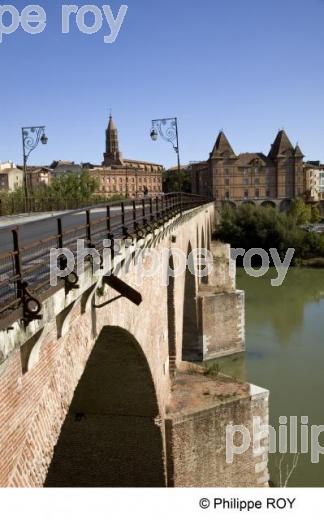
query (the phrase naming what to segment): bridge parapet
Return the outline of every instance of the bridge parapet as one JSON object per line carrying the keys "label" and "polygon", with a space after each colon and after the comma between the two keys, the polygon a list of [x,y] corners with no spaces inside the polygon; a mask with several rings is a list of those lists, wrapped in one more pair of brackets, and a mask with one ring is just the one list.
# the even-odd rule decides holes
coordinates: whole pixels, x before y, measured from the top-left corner
{"label": "bridge parapet", "polygon": [[[42,295],[42,316],[26,324],[17,317],[8,329],[0,330],[0,446],[0,486],[76,485],[80,478],[83,485],[94,485],[86,476],[92,473],[84,462],[95,451],[104,455],[115,446],[109,463],[114,464],[117,449],[118,457],[125,450],[125,462],[118,460],[117,469],[106,474],[104,466],[98,485],[204,485],[221,485],[220,469],[224,460],[215,453],[211,471],[194,477],[200,458],[208,464],[208,457],[213,456],[213,427],[223,414],[228,418],[239,417],[249,425],[255,409],[250,385],[236,384],[227,377],[219,394],[219,381],[209,380],[208,375],[198,373],[196,364],[183,373],[182,364],[186,352],[188,337],[192,336],[203,360],[205,337],[214,358],[226,351],[226,344],[217,342],[211,347],[211,343],[224,330],[223,339],[243,321],[240,305],[225,330],[226,305],[235,307],[237,300],[233,270],[230,262],[228,246],[211,244],[218,274],[207,281],[198,277],[198,268],[188,275],[188,269],[171,278],[169,284],[160,283],[170,266],[176,268],[176,250],[185,254],[209,243],[215,220],[214,203],[199,204],[170,213],[140,236],[133,236],[133,253],[129,255],[124,241],[109,270],[95,271],[92,261],[88,262],[76,285],[67,289],[65,282],[47,295]],[[142,434],[148,455],[152,447],[155,462],[160,456],[160,463],[154,474],[150,458],[143,460],[148,474],[129,473],[130,453],[134,453],[133,438],[140,439]],[[244,482],[248,485],[265,485],[266,469],[261,475],[255,470],[256,462],[266,464],[266,448],[260,460],[254,461],[250,453],[246,455],[244,466],[248,474]],[[145,250],[154,253],[163,269],[143,278],[138,286],[138,265],[149,273],[152,257],[139,254]],[[179,413],[177,406],[182,378],[192,402],[180,412],[181,417],[175,421],[174,413]],[[187,460],[191,447],[198,452],[188,466],[188,478],[178,449],[183,435],[187,436],[184,450]],[[240,465],[237,461],[232,467],[223,469],[224,485],[230,484]],[[267,393],[260,391],[260,413],[266,421]],[[221,399],[209,400],[207,394],[201,399],[205,384],[218,394]],[[115,283],[106,283],[112,270],[126,289]],[[224,455],[224,438],[219,436],[214,441]],[[202,432],[208,430],[208,443],[204,446],[199,440]],[[230,399],[225,398],[234,384],[239,392]],[[197,438],[190,438],[187,427],[197,429]],[[237,351],[242,351],[242,343],[235,345],[232,338],[228,341]],[[97,474],[98,461],[92,468],[93,474]],[[117,472],[121,481],[110,480]],[[120,437],[126,441],[122,446],[118,444]],[[97,440],[100,445],[90,443],[91,438]],[[205,309],[210,299],[214,304]],[[244,410],[241,415],[235,415],[239,409]],[[113,445],[105,446],[108,438]],[[198,323],[189,321],[196,316]],[[131,449],[127,453],[127,441]]]}

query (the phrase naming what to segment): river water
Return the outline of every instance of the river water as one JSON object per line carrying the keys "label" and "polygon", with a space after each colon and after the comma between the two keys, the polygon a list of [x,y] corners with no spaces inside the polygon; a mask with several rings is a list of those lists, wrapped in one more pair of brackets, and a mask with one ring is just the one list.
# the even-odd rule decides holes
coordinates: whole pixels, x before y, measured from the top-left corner
{"label": "river water", "polygon": [[[297,426],[296,431],[299,448],[301,440],[301,417],[308,417],[309,431],[311,425],[324,425],[324,271],[319,269],[290,269],[282,286],[278,288],[271,286],[271,278],[276,278],[276,272],[272,269],[264,278],[251,278],[242,269],[238,269],[237,278],[238,288],[246,291],[246,343],[245,368],[247,381],[270,390],[270,424],[276,428],[278,441],[279,433],[279,417],[286,416],[290,425],[290,416],[297,416]],[[320,456],[320,462],[316,464],[311,462],[311,449],[309,453],[300,455],[294,472],[287,487],[324,486],[324,455]],[[270,458],[270,477],[276,486],[280,484],[279,463],[282,455],[272,454]],[[286,455],[282,460],[281,469],[282,483],[285,479],[283,474],[292,467],[293,455]],[[242,369],[242,360],[238,356],[235,360],[238,368]],[[324,432],[319,437],[320,442],[324,447]],[[315,439],[312,444],[309,434],[309,444],[316,448]],[[288,449],[289,445],[289,427],[288,429]]]}

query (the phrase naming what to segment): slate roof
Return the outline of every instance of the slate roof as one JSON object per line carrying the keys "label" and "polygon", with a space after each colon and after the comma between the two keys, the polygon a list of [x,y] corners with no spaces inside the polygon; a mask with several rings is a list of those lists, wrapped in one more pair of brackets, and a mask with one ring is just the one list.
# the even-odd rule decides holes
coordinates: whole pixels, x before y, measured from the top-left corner
{"label": "slate roof", "polygon": [[272,144],[269,156],[270,159],[274,159],[281,155],[286,155],[284,154],[288,151],[294,151],[294,149],[285,131],[281,130],[282,131],[279,131],[273,144]]}
{"label": "slate roof", "polygon": [[211,157],[224,156],[230,156],[235,157],[235,154],[226,136],[223,131],[221,131],[218,136],[215,144],[211,154]]}

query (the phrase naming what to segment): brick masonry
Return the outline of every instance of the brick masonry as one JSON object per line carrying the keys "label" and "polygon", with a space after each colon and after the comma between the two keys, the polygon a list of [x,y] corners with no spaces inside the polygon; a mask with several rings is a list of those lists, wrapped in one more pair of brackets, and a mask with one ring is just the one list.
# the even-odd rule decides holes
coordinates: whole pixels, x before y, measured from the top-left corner
{"label": "brick masonry", "polygon": [[[43,486],[61,430],[80,380],[101,332],[109,327],[117,327],[131,336],[143,358],[155,397],[157,414],[152,420],[160,429],[165,480],[167,485],[206,485],[213,480],[209,474],[197,475],[195,482],[192,473],[188,472],[188,482],[178,476],[180,452],[172,448],[176,472],[174,478],[170,464],[170,448],[180,437],[170,429],[170,421],[165,422],[166,415],[174,400],[173,383],[183,358],[183,323],[186,276],[185,272],[173,279],[171,288],[160,283],[161,272],[152,278],[144,278],[141,288],[136,286],[138,257],[133,256],[128,272],[120,275],[127,284],[141,292],[143,301],[139,308],[124,298],[99,309],[92,307],[94,303],[99,304],[118,296],[115,291],[103,285],[102,275],[93,274],[90,266],[80,278],[79,287],[66,294],[63,288],[45,301],[42,309],[43,319],[32,323],[26,329],[19,323],[15,323],[11,330],[0,332],[0,486],[32,487]],[[210,204],[187,213],[174,219],[141,242],[138,246],[154,248],[162,266],[164,251],[168,249],[173,257],[173,248],[177,248],[185,253],[201,246],[206,238],[210,237],[214,222],[214,206]],[[240,305],[233,292],[228,293],[238,307],[235,337],[242,333],[242,318],[239,314]],[[211,452],[198,446],[207,464]],[[199,287],[198,280],[195,276],[193,294],[194,299]],[[228,417],[232,414],[231,407],[223,403]],[[211,438],[215,419],[207,427]],[[200,436],[197,419],[186,422],[194,424]],[[243,418],[250,421],[250,414],[244,412]],[[144,263],[148,268],[150,261],[148,257]],[[115,262],[123,262],[122,254]],[[250,462],[250,470],[256,461]],[[213,462],[215,469],[219,462]],[[198,437],[192,444],[199,442]]]}

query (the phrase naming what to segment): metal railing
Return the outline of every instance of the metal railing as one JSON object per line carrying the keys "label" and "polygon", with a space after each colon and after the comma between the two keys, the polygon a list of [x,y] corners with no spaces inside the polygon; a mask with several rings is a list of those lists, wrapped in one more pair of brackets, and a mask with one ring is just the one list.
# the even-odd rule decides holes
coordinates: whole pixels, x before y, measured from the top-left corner
{"label": "metal railing", "polygon": [[[48,295],[56,291],[64,285],[68,289],[76,280],[67,279],[62,281],[54,288],[50,286],[50,248],[68,248],[76,255],[77,239],[84,239],[86,247],[95,247],[100,254],[103,249],[103,239],[109,239],[113,245],[114,239],[142,238],[175,217],[186,211],[210,202],[204,197],[197,195],[181,193],[171,193],[152,198],[147,198],[117,202],[70,211],[58,217],[51,217],[45,220],[56,227],[56,234],[48,236],[41,236],[41,231],[44,220],[40,221],[39,232],[39,239],[34,241],[20,240],[21,228],[17,227],[11,230],[12,236],[12,246],[10,250],[0,251],[0,329],[6,329],[12,323],[18,319],[23,319],[26,324],[35,319],[39,319],[42,302]],[[72,226],[65,222],[70,216],[79,221],[77,225]],[[4,230],[0,230],[0,243],[2,234]]]}
{"label": "metal railing", "polygon": [[[103,196],[95,196],[93,195],[89,198],[72,198],[68,196],[68,194],[59,198],[39,197],[30,197],[26,200],[22,194],[18,197],[13,193],[2,193],[0,190],[0,216],[6,216],[27,213],[26,204],[30,212],[36,213],[41,212],[55,211],[74,210],[86,206],[92,206],[102,204],[106,204],[109,202],[107,198]],[[123,199],[123,194],[114,194],[114,201],[119,201]]]}

